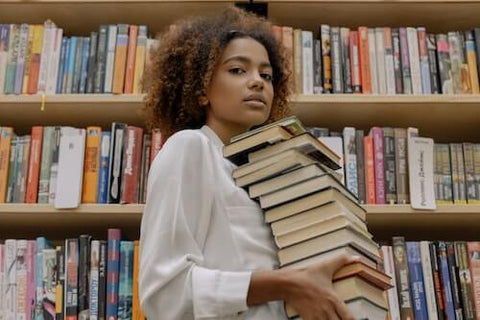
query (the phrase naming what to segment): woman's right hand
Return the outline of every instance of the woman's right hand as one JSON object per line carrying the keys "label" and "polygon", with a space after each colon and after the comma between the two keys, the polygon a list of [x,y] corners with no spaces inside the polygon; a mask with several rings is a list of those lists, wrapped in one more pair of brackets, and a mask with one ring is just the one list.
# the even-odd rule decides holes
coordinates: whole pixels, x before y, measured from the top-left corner
{"label": "woman's right hand", "polygon": [[333,289],[332,280],[333,275],[338,269],[359,259],[352,256],[342,254],[312,265],[307,267],[297,269],[293,268],[283,270],[288,273],[283,276],[288,277],[288,281],[292,285],[285,291],[285,301],[288,305],[296,310],[303,320],[354,320],[355,318],[348,309],[346,305],[337,295]]}

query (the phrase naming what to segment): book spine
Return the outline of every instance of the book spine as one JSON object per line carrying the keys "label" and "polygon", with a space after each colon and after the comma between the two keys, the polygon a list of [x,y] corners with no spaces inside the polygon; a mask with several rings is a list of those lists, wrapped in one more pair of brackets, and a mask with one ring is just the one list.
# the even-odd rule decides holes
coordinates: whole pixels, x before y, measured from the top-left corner
{"label": "book spine", "polygon": [[480,241],[473,241],[467,242],[467,246],[468,258],[469,266],[472,278],[473,290],[474,300],[476,315],[476,319],[480,319],[480,258],[479,254],[480,250]]}
{"label": "book spine", "polygon": [[313,35],[311,31],[301,31],[302,43],[301,41],[302,47],[301,49],[302,53],[302,82],[303,88],[302,90],[303,94],[313,94],[313,47],[312,49],[313,43]]}
{"label": "book spine", "polygon": [[21,94],[23,90],[23,85],[25,66],[25,62],[27,53],[28,45],[28,36],[29,28],[28,24],[24,23],[20,25],[20,34],[19,41],[18,56],[16,68],[15,84],[14,91],[15,94]]}
{"label": "book spine", "polygon": [[460,281],[458,277],[459,276],[457,258],[455,254],[455,248],[453,242],[446,242],[447,250],[447,259],[449,270],[450,280],[451,284],[453,301],[456,319],[463,319],[463,314],[461,296],[461,290]]}
{"label": "book spine", "polygon": [[72,86],[71,93],[80,93],[80,86],[81,70],[82,56],[83,52],[83,48],[85,44],[85,38],[83,37],[78,37],[77,39],[75,51],[75,58],[73,67],[72,72]]}
{"label": "book spine", "polygon": [[384,171],[385,183],[386,203],[393,204],[397,203],[396,177],[395,146],[394,128],[385,127],[383,128],[384,136]]}
{"label": "book spine", "polygon": [[90,268],[89,296],[90,320],[98,320],[99,296],[99,269],[100,247],[100,240],[93,240],[91,243]]}
{"label": "book spine", "polygon": [[434,162],[433,166],[434,170],[434,180],[435,194],[435,198],[437,203],[442,203],[444,200],[442,181],[441,172],[441,151],[438,144],[434,144]]}
{"label": "book spine", "polygon": [[378,73],[378,67],[377,46],[376,41],[375,28],[367,28],[368,36],[368,45],[369,69],[371,80],[371,86],[373,94],[380,94],[380,87]]}
{"label": "book spine", "polygon": [[59,73],[60,67],[60,60],[62,45],[63,29],[59,28],[55,28],[53,32],[52,47],[52,55],[50,63],[47,77],[46,88],[46,94],[55,94],[57,87],[57,81]]}
{"label": "book spine", "polygon": [[459,179],[457,159],[456,152],[456,148],[455,144],[451,143],[449,145],[450,153],[450,157],[452,174],[453,196],[453,201],[459,203],[461,202],[460,193]]}
{"label": "book spine", "polygon": [[480,144],[477,143],[473,145],[474,151],[474,161],[475,181],[476,190],[477,197],[476,201],[480,201]]}
{"label": "book spine", "polygon": [[19,46],[20,36],[20,32],[19,25],[14,24],[10,24],[10,30],[8,47],[7,64],[6,63],[5,80],[4,93],[9,94],[13,94],[15,89],[16,64],[17,64]]}
{"label": "book spine", "polygon": [[346,184],[348,190],[350,191],[358,198],[357,166],[357,162],[355,136],[355,128],[351,127],[345,127],[343,131],[343,137],[344,157]]}
{"label": "book spine", "polygon": [[438,66],[437,54],[437,50],[436,39],[434,34],[427,34],[427,39],[428,58],[430,71],[431,87],[432,93],[436,94],[441,93],[439,79],[440,81]]}
{"label": "book spine", "polygon": [[9,47],[8,49],[9,39],[9,33],[10,29],[9,25],[0,25],[0,94],[4,94],[5,80],[6,69],[7,63],[8,55]]}
{"label": "book spine", "polygon": [[394,69],[395,87],[395,94],[404,94],[402,75],[401,53],[400,44],[400,32],[398,28],[392,28],[392,36],[393,58]]}
{"label": "book spine", "polygon": [[151,134],[152,136],[152,144],[150,158],[150,163],[153,163],[153,161],[155,157],[161,149],[163,143],[161,134],[160,129],[156,128],[157,129],[153,129]]}
{"label": "book spine", "polygon": [[376,204],[386,204],[385,189],[384,164],[384,153],[383,132],[382,128],[378,127],[373,127],[371,130],[371,135],[373,138],[374,155],[375,175],[375,194]]}
{"label": "book spine", "polygon": [[43,294],[43,250],[47,248],[47,240],[43,237],[36,237],[36,244],[35,267],[35,298],[36,304],[35,302],[34,319],[37,320],[43,320],[43,312],[42,308]]}
{"label": "book spine", "polygon": [[359,38],[358,31],[350,31],[349,36],[350,60],[351,79],[352,93],[362,93],[361,72],[361,68],[359,48]]}
{"label": "book spine", "polygon": [[29,161],[30,156],[31,140],[31,135],[24,135],[22,141],[23,139],[23,155],[21,161],[21,165],[19,182],[19,188],[18,199],[17,199],[19,203],[25,203],[26,196],[27,180]]}
{"label": "book spine", "polygon": [[474,203],[478,197],[476,188],[475,183],[475,179],[474,156],[474,151],[472,143],[463,143],[463,153],[464,161],[465,175],[466,193],[467,203]]}
{"label": "book spine", "polygon": [[[22,90],[22,94],[28,94],[28,88],[30,73],[30,67],[32,58],[32,54],[35,32],[35,25],[29,25],[28,28],[28,35],[26,51],[24,68],[23,79]],[[0,28],[1,30],[1,25]],[[1,48],[0,51],[1,53]],[[1,75],[1,70],[0,73]]]}
{"label": "book spine", "polygon": [[[293,29],[293,57],[294,61],[293,70],[293,74],[294,92],[299,94],[303,93],[303,77],[302,72],[303,74],[302,51],[302,29]],[[148,39],[147,41],[146,57],[148,55]],[[145,65],[148,66],[148,60]]]}
{"label": "book spine", "polygon": [[108,203],[108,190],[109,168],[111,133],[109,132],[102,132],[101,140],[100,155],[100,162],[98,170],[98,184],[97,191],[98,189],[97,198],[97,203]]}
{"label": "book spine", "polygon": [[320,94],[323,92],[322,77],[322,64],[321,45],[321,41],[317,39],[314,39],[313,42],[313,94]]}
{"label": "book spine", "polygon": [[447,247],[445,242],[439,241],[437,244],[437,251],[440,277],[443,288],[443,290],[445,301],[445,312],[448,319],[455,319],[455,309],[453,300],[451,283],[450,278],[450,272],[448,264],[447,255]]}
{"label": "book spine", "polygon": [[115,48],[115,56],[113,74],[112,92],[118,94],[123,93],[124,89],[125,75],[127,55],[127,51],[129,39],[128,30],[130,25],[124,24],[119,24],[117,28],[117,36]]}
{"label": "book spine", "polygon": [[99,267],[98,293],[98,320],[106,320],[106,296],[107,270],[108,248],[107,241],[103,240],[100,240]]}
{"label": "book spine", "polygon": [[90,34],[90,46],[88,56],[88,67],[87,76],[86,89],[86,93],[94,93],[94,87],[96,68],[97,59],[98,41],[98,32],[94,31],[93,30]]}
{"label": "book spine", "polygon": [[358,37],[359,59],[360,71],[361,87],[362,93],[367,94],[372,93],[373,81],[370,69],[371,68],[369,52],[369,37],[368,28],[362,26],[358,28]]}
{"label": "book spine", "polygon": [[[136,49],[135,62],[135,67],[133,85],[133,93],[139,93],[143,92],[142,87],[143,77],[145,66],[147,35],[148,30],[146,25],[140,25],[138,31],[138,36]],[[290,30],[290,28],[283,27],[282,29],[284,32],[284,39],[286,38],[285,35],[286,29]],[[291,43],[290,50],[293,46],[293,43]],[[290,34],[290,40],[292,37],[290,32]],[[293,62],[291,65],[293,66]]]}
{"label": "book spine", "polygon": [[57,187],[56,189],[57,183],[58,174],[59,156],[60,149],[61,131],[61,127],[55,127],[53,148],[53,152],[50,170],[49,192],[48,203],[54,205],[57,192]]}
{"label": "book spine", "polygon": [[465,45],[466,57],[470,79],[471,88],[471,92],[475,94],[480,92],[478,75],[477,70],[477,63],[476,52],[475,39],[473,31],[464,31],[465,39]]}
{"label": "book spine", "polygon": [[373,138],[370,136],[365,136],[364,139],[365,161],[366,189],[366,204],[376,204],[375,183],[375,174],[374,155]]}
{"label": "book spine", "polygon": [[120,229],[108,229],[108,252],[107,269],[106,310],[106,319],[113,320],[117,320],[118,316],[118,304],[119,282],[120,245],[121,233]]}
{"label": "book spine", "polygon": [[64,86],[62,91],[65,93],[73,93],[74,77],[75,65],[77,49],[77,44],[80,40],[79,37],[73,36],[69,39],[69,46],[67,54],[68,59],[66,65],[64,82]]}
{"label": "book spine", "polygon": [[94,93],[104,93],[104,88],[106,65],[107,43],[108,25],[101,25],[99,29],[98,41],[97,56],[95,72],[94,87]]}
{"label": "book spine", "polygon": [[86,89],[88,73],[88,64],[90,49],[90,38],[88,37],[84,37],[83,39],[83,43],[81,55],[81,61],[80,76],[78,93],[86,93]]}
{"label": "book spine", "polygon": [[430,250],[428,241],[420,241],[420,251],[421,263],[423,275],[428,316],[428,320],[438,320],[437,311],[437,307],[433,275],[432,270],[432,266],[430,256]]}
{"label": "book spine", "polygon": [[67,320],[77,320],[78,314],[78,281],[79,253],[79,243],[78,239],[66,239],[65,242],[65,281],[65,295],[64,300],[65,304],[64,319]]}
{"label": "book spine", "polygon": [[399,28],[400,46],[401,57],[402,71],[403,86],[404,92],[402,93],[409,94],[413,93],[412,83],[412,79],[410,66],[409,43],[407,33],[407,28]]}
{"label": "book spine", "polygon": [[125,124],[117,123],[113,123],[111,133],[112,137],[109,157],[110,157],[109,167],[108,192],[108,203],[118,203],[120,202],[122,178],[122,165],[124,145],[125,138],[124,138],[127,126]]}
{"label": "book spine", "polygon": [[[398,297],[397,290],[393,257],[393,252],[391,246],[382,246],[381,248],[383,256],[384,266],[384,270],[387,275],[391,277],[392,284],[393,288],[387,290],[388,303],[389,307],[389,314],[391,320],[401,320],[400,316],[399,301]],[[434,320],[433,318],[430,320]]]}
{"label": "book spine", "polygon": [[462,93],[462,86],[461,75],[462,65],[460,48],[459,41],[460,41],[459,36],[456,32],[448,32],[447,36],[449,45],[449,55],[451,63],[451,70],[453,86],[453,93]]}
{"label": "book spine", "polygon": [[428,316],[424,282],[422,267],[421,262],[420,247],[419,242],[415,242],[407,241],[406,244],[408,259],[408,267],[410,274],[410,282],[412,294],[413,303],[413,307],[415,319],[422,320],[427,320]]}
{"label": "book spine", "polygon": [[129,126],[126,131],[125,149],[123,155],[123,168],[122,173],[123,175],[122,180],[121,203],[138,203],[139,185],[139,174],[141,162],[141,156],[143,137],[143,129],[138,127]]}
{"label": "book spine", "polygon": [[376,55],[377,61],[377,72],[379,92],[381,94],[387,94],[387,82],[386,67],[385,58],[384,31],[384,27],[376,27],[375,30]]}
{"label": "book spine", "polygon": [[99,175],[100,156],[101,138],[102,136],[101,127],[87,127],[86,132],[87,135],[86,142],[83,184],[82,203],[96,203],[97,199]]}
{"label": "book spine", "polygon": [[49,249],[43,249],[43,297],[42,302],[43,320],[51,320],[55,319],[56,289],[56,249]]}
{"label": "book spine", "polygon": [[13,136],[15,137],[12,137],[10,148],[11,148],[10,153],[10,157],[8,167],[8,177],[6,191],[6,197],[5,202],[10,203],[14,202],[13,201],[13,191],[15,186],[16,178],[16,162],[18,150],[19,139],[17,136]]}
{"label": "book spine", "polygon": [[397,289],[399,300],[401,319],[404,320],[414,320],[414,312],[412,307],[412,303],[410,295],[410,285],[409,268],[407,258],[407,251],[404,237],[392,237],[392,248],[393,252],[395,273],[396,279]]}
{"label": "book spine", "polygon": [[324,93],[332,93],[333,86],[332,85],[332,66],[331,55],[330,26],[328,25],[322,24],[320,28],[321,41],[322,47],[323,74],[323,85]]}
{"label": "book spine", "polygon": [[67,91],[67,87],[68,69],[70,58],[71,52],[70,54],[72,38],[65,38],[65,55],[62,67],[61,76],[57,84],[57,92],[60,93],[66,93]]}
{"label": "book spine", "polygon": [[35,25],[34,30],[34,38],[32,47],[31,60],[29,74],[27,93],[32,94],[36,94],[38,86],[38,81],[40,69],[40,64],[42,52],[43,43],[44,35],[44,25]]}
{"label": "book spine", "polygon": [[9,165],[10,156],[12,139],[14,134],[13,128],[9,127],[0,127],[0,203],[5,203],[6,201],[8,181]]}
{"label": "book spine", "polygon": [[350,38],[349,36],[350,32],[350,28],[340,28],[340,44],[341,62],[343,79],[343,83],[344,93],[353,93],[352,84],[352,71],[351,67],[350,48]]}
{"label": "book spine", "polygon": [[151,134],[144,134],[143,139],[143,145],[141,165],[141,169],[139,185],[139,197],[138,199],[139,203],[146,203],[146,194],[147,188],[148,176],[150,165],[150,161],[151,139]]}
{"label": "book spine", "polygon": [[467,54],[465,40],[465,36],[464,32],[456,32],[457,36],[459,40],[459,48],[461,60],[460,70],[461,86],[461,93],[472,93],[472,85],[470,75],[467,58]]}
{"label": "book spine", "polygon": [[79,320],[88,320],[90,315],[89,302],[90,292],[89,294],[90,274],[90,248],[91,236],[87,235],[80,235],[79,240],[79,252],[78,275],[78,316]]}
{"label": "book spine", "polygon": [[23,155],[24,147],[24,143],[23,136],[16,136],[16,142],[17,140],[16,147],[15,156],[12,160],[16,163],[10,167],[15,171],[9,178],[9,190],[7,190],[7,201],[14,203],[19,203],[19,195],[21,170]]}
{"label": "book spine", "polygon": [[119,286],[118,311],[118,320],[127,320],[132,319],[132,296],[133,274],[133,263],[134,245],[133,241],[121,241],[120,244]]}
{"label": "book spine", "polygon": [[[26,259],[27,266],[27,280],[26,313],[26,320],[30,320],[34,319],[35,301],[36,290],[35,283],[35,270],[36,248],[36,240],[27,240],[27,261]],[[1,267],[1,260],[0,262],[0,269]],[[2,280],[0,275],[0,281]],[[0,301],[0,306],[2,306],[1,303]]]}
{"label": "book spine", "polygon": [[27,240],[17,240],[16,257],[16,306],[15,311],[17,320],[26,320],[27,305],[26,307],[27,299],[27,292],[28,288],[27,277],[27,255],[28,245]]}
{"label": "book spine", "polygon": [[440,153],[440,157],[441,165],[440,163],[441,177],[441,183],[443,199],[442,201],[445,203],[453,203],[453,193],[452,168],[450,158],[451,158],[450,153],[450,149],[448,144],[437,144],[437,149],[438,147]]}
{"label": "book spine", "polygon": [[134,76],[135,66],[135,58],[136,50],[138,35],[138,29],[139,29],[137,25],[129,25],[129,39],[127,51],[126,68],[125,76],[124,93],[129,94],[133,93]]}
{"label": "book spine", "polygon": [[467,243],[463,241],[458,241],[454,242],[455,250],[456,263],[458,267],[459,282],[461,291],[462,303],[464,315],[464,319],[469,320],[475,320],[475,309],[474,300],[472,279],[469,267],[467,248]]}
{"label": "book spine", "polygon": [[440,89],[441,93],[446,94],[450,94],[454,93],[453,88],[453,81],[451,75],[451,65],[449,53],[449,44],[448,39],[446,34],[437,34],[436,36],[437,46],[438,66],[440,82]]}
{"label": "book spine", "polygon": [[365,163],[364,130],[356,130],[355,135],[356,151],[357,167],[357,171],[358,197],[360,204],[366,204],[366,191],[365,168]]}
{"label": "book spine", "polygon": [[427,39],[426,28],[422,27],[417,28],[418,42],[419,53],[420,65],[421,80],[422,90],[423,94],[430,94],[432,93],[430,73],[430,68],[428,58]]}
{"label": "book spine", "polygon": [[463,154],[463,145],[461,144],[455,144],[456,155],[457,161],[458,174],[459,188],[459,195],[460,199],[459,203],[461,203],[465,204],[467,200],[466,189],[465,163],[465,162]]}
{"label": "book spine", "polygon": [[44,36],[43,40],[41,56],[38,81],[37,92],[46,93],[47,81],[50,70],[50,66],[52,63],[52,56],[56,31],[56,27],[54,23],[48,20],[44,24]]}
{"label": "book spine", "polygon": [[407,134],[406,129],[400,128],[394,128],[395,150],[395,166],[396,178],[397,188],[396,186],[397,194],[397,204],[405,204],[409,203],[409,189],[408,174],[407,141]]}
{"label": "book spine", "polygon": [[4,316],[6,320],[16,320],[16,299],[17,295],[16,276],[16,267],[17,245],[17,241],[13,239],[6,239],[5,242],[5,273],[4,304],[3,308],[4,312]]}
{"label": "book spine", "polygon": [[384,35],[384,45],[385,61],[386,83],[386,89],[387,94],[396,94],[395,73],[394,63],[393,48],[392,29],[386,26],[383,31]]}
{"label": "book spine", "polygon": [[[0,319],[6,319],[4,307],[4,303],[5,297],[4,298],[5,290],[5,246],[4,244],[0,244]],[[0,24],[0,32],[2,26]]]}
{"label": "book spine", "polygon": [[108,28],[107,44],[106,49],[105,73],[104,90],[105,93],[112,93],[113,85],[113,81],[115,61],[115,52],[117,36],[117,25],[109,25]]}
{"label": "book spine", "polygon": [[56,247],[57,271],[57,275],[56,298],[56,306],[55,304],[56,311],[56,315],[55,320],[64,320],[64,308],[65,304],[64,300],[65,288],[65,245],[61,245]]}
{"label": "book spine", "polygon": [[407,35],[409,55],[410,68],[411,72],[412,86],[412,90],[413,94],[422,94],[422,87],[421,76],[420,61],[418,43],[418,39],[417,30],[411,27],[407,27]]}

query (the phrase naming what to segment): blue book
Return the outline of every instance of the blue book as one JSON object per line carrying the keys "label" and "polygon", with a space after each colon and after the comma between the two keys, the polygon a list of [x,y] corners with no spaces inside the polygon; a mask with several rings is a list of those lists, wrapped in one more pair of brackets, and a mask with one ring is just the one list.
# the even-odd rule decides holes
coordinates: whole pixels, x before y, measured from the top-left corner
{"label": "blue book", "polygon": [[82,52],[81,61],[80,78],[80,82],[78,90],[78,93],[85,93],[86,91],[87,76],[90,45],[90,38],[85,37],[83,40]]}
{"label": "blue book", "polygon": [[420,247],[419,242],[407,241],[406,244],[410,278],[411,289],[415,319],[420,320],[428,320],[428,316],[426,299],[425,290],[421,260]]}
{"label": "blue book", "polygon": [[448,320],[456,320],[455,313],[455,309],[453,300],[449,269],[447,257],[447,247],[445,242],[439,241],[437,244],[437,255],[442,287],[444,291],[445,307],[445,311]]}
{"label": "blue book", "polygon": [[118,320],[127,320],[132,319],[132,304],[133,268],[133,259],[134,241],[120,241],[120,264],[119,279]]}
{"label": "blue book", "polygon": [[97,195],[97,203],[107,203],[108,199],[108,185],[109,169],[110,151],[111,137],[111,133],[109,132],[102,131],[101,143],[100,154],[100,160],[98,180]]}
{"label": "blue book", "polygon": [[74,36],[70,38],[68,57],[68,59],[66,73],[67,77],[66,78],[66,89],[64,93],[72,93],[73,85],[74,70],[76,57],[77,46],[78,38]]}
{"label": "blue book", "polygon": [[68,64],[70,59],[71,51],[70,53],[71,41],[72,41],[71,37],[67,39],[66,50],[65,60],[62,72],[63,79],[62,82],[62,93],[66,93],[67,91],[67,86],[68,68]]}
{"label": "blue book", "polygon": [[63,36],[62,42],[60,56],[59,66],[59,70],[57,78],[57,82],[56,93],[58,94],[62,93],[63,79],[65,65],[66,57],[68,42],[68,38],[64,37]]}
{"label": "blue book", "polygon": [[119,282],[120,250],[120,245],[121,233],[120,229],[115,229],[111,228],[113,229],[108,229],[108,233],[107,278],[107,282],[106,286],[107,290],[106,297],[106,319],[111,320],[117,320],[118,314],[118,304]]}

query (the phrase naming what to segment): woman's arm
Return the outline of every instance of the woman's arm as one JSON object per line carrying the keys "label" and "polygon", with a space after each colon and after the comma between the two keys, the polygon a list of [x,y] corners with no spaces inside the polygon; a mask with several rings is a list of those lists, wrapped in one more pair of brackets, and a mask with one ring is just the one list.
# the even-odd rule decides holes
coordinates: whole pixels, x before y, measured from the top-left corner
{"label": "woman's arm", "polygon": [[341,255],[324,261],[305,268],[295,269],[282,269],[271,271],[261,271],[253,273],[251,279],[247,297],[247,305],[251,306],[277,300],[283,300],[296,310],[303,320],[326,319],[332,319],[353,320],[354,318],[344,303],[338,297],[335,293],[332,286],[332,279],[334,272],[344,265],[354,261],[358,258],[345,255]]}

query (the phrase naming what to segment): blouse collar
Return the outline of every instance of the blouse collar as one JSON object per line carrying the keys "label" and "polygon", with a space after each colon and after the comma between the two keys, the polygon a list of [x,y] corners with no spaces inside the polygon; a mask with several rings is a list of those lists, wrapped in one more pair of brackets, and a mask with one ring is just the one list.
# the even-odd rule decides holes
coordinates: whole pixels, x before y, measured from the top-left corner
{"label": "blouse collar", "polygon": [[224,145],[222,141],[218,136],[209,126],[205,125],[203,125],[200,130],[206,135],[213,144],[221,150],[223,149]]}

